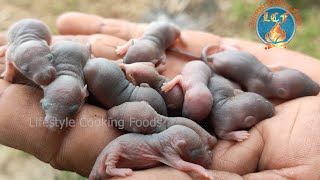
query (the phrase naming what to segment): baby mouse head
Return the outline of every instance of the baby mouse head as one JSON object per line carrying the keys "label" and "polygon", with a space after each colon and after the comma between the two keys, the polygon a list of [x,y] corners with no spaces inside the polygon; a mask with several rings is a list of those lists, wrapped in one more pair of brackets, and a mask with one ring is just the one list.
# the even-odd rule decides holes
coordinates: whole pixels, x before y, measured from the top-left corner
{"label": "baby mouse head", "polygon": [[238,90],[232,98],[222,104],[218,104],[216,108],[217,110],[215,117],[221,121],[213,121],[215,130],[219,131],[222,129],[229,132],[239,130],[248,129],[263,120],[269,118],[273,116],[275,110],[273,104],[260,95],[255,93],[249,92],[243,92]]}
{"label": "baby mouse head", "polygon": [[52,66],[51,62],[53,58],[52,54],[51,54],[50,50],[45,41],[30,41],[20,45],[16,52],[14,54],[15,62],[14,60],[15,65],[20,72],[28,78],[35,82],[36,84],[41,85],[47,85],[51,83],[56,77],[56,71],[54,67]]}
{"label": "baby mouse head", "polygon": [[206,146],[201,139],[197,133],[191,129],[187,127],[179,125],[176,125],[169,128],[169,132],[166,134],[173,138],[174,147],[179,154],[182,159],[186,161],[201,165],[201,166],[206,167],[210,166],[212,158],[212,152],[211,150],[207,150]]}
{"label": "baby mouse head", "polygon": [[167,47],[164,48],[167,48],[173,45],[177,38],[179,38],[181,33],[180,29],[175,25],[170,23],[164,22],[154,22],[149,25],[147,31],[146,29],[146,34],[155,36],[162,40],[163,40],[163,44]]}
{"label": "baby mouse head", "polygon": [[50,129],[62,128],[62,126],[66,126],[67,120],[73,118],[74,115],[80,110],[83,105],[88,94],[86,85],[83,87],[78,84],[74,81],[67,79],[61,78],[56,80],[44,89],[44,97],[41,101],[42,107],[46,115],[44,121],[45,125]]}
{"label": "baby mouse head", "polygon": [[283,99],[287,99],[287,100],[305,96],[311,96],[316,95],[319,93],[320,89],[319,84],[318,84],[305,74],[295,69],[283,68],[282,70],[275,72],[274,73],[272,83],[273,88],[274,86],[274,96],[277,98]]}
{"label": "baby mouse head", "polygon": [[273,104],[269,101],[260,95],[255,93],[247,92],[246,92],[239,94],[234,100],[236,103],[239,99],[240,115],[242,112],[243,118],[242,127],[240,128],[246,129],[250,128],[259,122],[267,118],[269,118],[273,116],[275,110]]}

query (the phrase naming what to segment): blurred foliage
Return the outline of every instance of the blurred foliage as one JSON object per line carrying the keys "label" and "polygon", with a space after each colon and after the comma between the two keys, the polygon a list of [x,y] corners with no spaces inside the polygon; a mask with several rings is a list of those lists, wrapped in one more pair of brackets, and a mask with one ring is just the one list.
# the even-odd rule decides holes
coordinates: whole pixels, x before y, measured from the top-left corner
{"label": "blurred foliage", "polygon": [[75,173],[64,171],[62,173],[55,175],[55,178],[53,179],[58,180],[86,180],[87,178],[81,176]]}

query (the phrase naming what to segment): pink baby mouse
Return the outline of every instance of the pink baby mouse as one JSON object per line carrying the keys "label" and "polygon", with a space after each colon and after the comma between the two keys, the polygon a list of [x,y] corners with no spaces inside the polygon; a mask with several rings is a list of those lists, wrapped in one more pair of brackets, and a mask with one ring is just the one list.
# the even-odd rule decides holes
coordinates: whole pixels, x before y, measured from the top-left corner
{"label": "pink baby mouse", "polygon": [[49,84],[55,79],[56,75],[56,70],[51,64],[53,57],[49,48],[51,41],[51,33],[47,25],[46,25],[41,21],[34,19],[22,19],[11,26],[8,32],[8,45],[1,47],[0,54],[6,56],[6,66],[5,70],[1,75],[2,78],[10,82],[13,82],[14,78],[17,74],[21,74],[30,80],[35,84],[44,86]]}
{"label": "pink baby mouse", "polygon": [[213,103],[213,98],[208,87],[209,80],[212,75],[212,73],[210,69],[204,62],[197,60],[186,63],[182,70],[181,74],[176,76],[176,77],[162,86],[162,90],[166,93],[170,92],[175,86],[179,84],[182,88],[184,95],[184,100],[182,114],[183,116],[195,121],[199,123],[206,118],[209,114],[211,110]]}
{"label": "pink baby mouse", "polygon": [[211,163],[212,155],[211,151],[205,149],[205,147],[198,134],[191,129],[185,126],[175,125],[157,134],[145,135],[134,133],[125,134],[115,139],[106,146],[97,158],[89,177],[90,180],[96,180],[107,179],[113,176],[118,176],[125,177],[133,174],[133,169],[136,170],[150,168],[162,165],[162,163],[182,171],[189,172],[195,172],[211,180],[205,168],[209,167]]}

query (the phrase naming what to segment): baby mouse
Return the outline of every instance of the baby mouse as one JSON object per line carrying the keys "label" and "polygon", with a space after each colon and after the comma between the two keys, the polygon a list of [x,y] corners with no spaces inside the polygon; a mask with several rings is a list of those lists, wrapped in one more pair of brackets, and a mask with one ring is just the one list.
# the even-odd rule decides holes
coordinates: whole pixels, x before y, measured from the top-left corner
{"label": "baby mouse", "polygon": [[181,171],[197,173],[206,178],[211,179],[208,174],[205,168],[207,168],[211,165],[212,155],[211,150],[206,150],[203,143],[200,139],[199,135],[191,129],[184,126],[176,125],[156,134],[146,135],[131,133],[123,135],[115,139],[106,146],[98,157],[93,167],[89,177],[90,180],[95,180],[106,179],[113,176],[117,176],[124,177],[132,175],[134,170],[144,169],[159,166],[163,163]]}
{"label": "baby mouse", "polygon": [[206,118],[209,114],[211,110],[213,102],[213,98],[207,86],[212,73],[210,69],[203,61],[195,60],[196,61],[191,61],[186,64],[183,68],[180,75],[177,76],[173,79],[162,86],[162,90],[166,93],[170,92],[176,85],[180,85],[182,89],[184,94],[184,98],[182,114],[183,116],[195,121],[199,123]]}
{"label": "baby mouse", "polygon": [[208,149],[212,149],[217,141],[215,137],[211,135],[204,129],[199,125],[193,121],[189,119],[181,117],[168,117],[158,114],[147,102],[143,101],[141,102],[126,102],[120,105],[116,106],[112,108],[107,111],[107,118],[112,124],[120,129],[123,129],[129,132],[145,134],[159,133],[172,126],[177,125],[182,125],[188,127],[196,132],[201,138],[207,148]]}
{"label": "baby mouse", "polygon": [[247,130],[259,122],[265,119],[273,116],[274,112],[274,107],[272,103],[271,103],[263,97],[255,93],[249,92],[243,92],[239,89],[235,89],[233,83],[227,79],[215,73],[211,78],[209,82],[209,88],[213,96],[214,102],[209,118],[209,123],[214,131],[214,134],[218,136],[219,138],[229,140],[234,140],[240,142],[248,138],[249,134]]}
{"label": "baby mouse", "polygon": [[170,79],[166,77],[159,74],[154,64],[150,62],[139,62],[130,64],[125,64],[123,63],[119,64],[120,68],[125,71],[126,76],[129,81],[135,85],[139,85],[145,83],[149,85],[159,93],[160,93],[164,100],[166,104],[168,110],[168,114],[172,116],[181,116],[182,107],[183,103],[184,96],[182,90],[180,86],[174,86],[172,90],[166,93],[164,93],[161,89],[162,85],[170,81]]}
{"label": "baby mouse", "polygon": [[163,99],[159,93],[146,84],[141,84],[140,86],[136,86],[129,82],[120,68],[117,62],[110,60],[102,58],[91,59],[85,66],[84,71],[85,79],[88,85],[88,88],[91,94],[106,108],[111,108],[126,102],[139,101],[145,101],[149,103],[157,112],[163,115],[167,115],[166,105]]}
{"label": "baby mouse", "polygon": [[123,63],[130,64],[136,62],[150,62],[154,63],[159,71],[163,71],[164,69],[166,57],[165,50],[171,46],[175,43],[177,39],[181,39],[181,33],[178,27],[170,23],[162,22],[152,22],[146,29],[144,34],[138,39],[133,39],[127,42],[125,45],[117,47],[116,53],[120,55],[126,54],[123,58]]}
{"label": "baby mouse", "polygon": [[66,41],[62,41],[57,43],[50,47],[53,57],[52,65],[54,66],[57,72],[57,77],[54,81],[44,88],[44,97],[41,101],[43,110],[44,110],[46,115],[44,121],[46,126],[50,129],[54,129],[61,128],[66,125],[68,119],[72,118],[81,108],[85,102],[86,97],[88,96],[87,85],[85,85],[83,69],[89,58],[91,53],[89,47],[76,42]]}
{"label": "baby mouse", "polygon": [[34,19],[22,19],[11,26],[8,31],[7,37],[8,41],[7,45],[1,48],[2,53],[6,54],[6,66],[5,70],[1,75],[2,78],[10,82],[13,82],[14,78],[17,73],[17,71],[35,83],[35,84],[44,86],[49,84],[55,79],[56,75],[56,70],[51,64],[52,59],[52,55],[50,51],[49,46],[51,42],[51,33],[47,25],[46,25],[41,21]]}

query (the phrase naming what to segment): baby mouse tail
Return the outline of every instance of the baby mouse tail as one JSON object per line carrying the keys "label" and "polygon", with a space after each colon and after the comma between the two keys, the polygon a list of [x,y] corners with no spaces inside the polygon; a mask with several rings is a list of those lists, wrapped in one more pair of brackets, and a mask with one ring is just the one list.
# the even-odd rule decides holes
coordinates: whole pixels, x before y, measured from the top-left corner
{"label": "baby mouse tail", "polygon": [[180,49],[171,47],[171,48],[166,49],[170,52],[173,52],[177,54],[182,55],[195,60],[201,60],[201,56],[198,56],[188,52],[184,51]]}
{"label": "baby mouse tail", "polygon": [[170,52],[173,52],[177,54],[185,56],[194,60],[201,60],[205,62],[206,63],[208,63],[208,57],[207,53],[209,49],[214,48],[220,49],[220,43],[216,44],[210,44],[206,46],[203,48],[200,56],[195,55],[189,52],[187,52],[177,48],[173,48],[173,47],[166,49]]}
{"label": "baby mouse tail", "polygon": [[206,46],[202,49],[201,56],[201,60],[208,64],[208,54],[207,56],[208,51],[212,48],[220,49],[221,48],[221,44],[220,43],[216,43],[214,44],[210,44]]}

